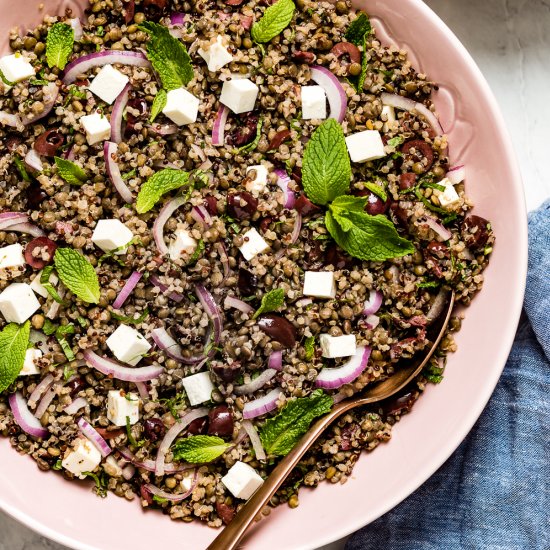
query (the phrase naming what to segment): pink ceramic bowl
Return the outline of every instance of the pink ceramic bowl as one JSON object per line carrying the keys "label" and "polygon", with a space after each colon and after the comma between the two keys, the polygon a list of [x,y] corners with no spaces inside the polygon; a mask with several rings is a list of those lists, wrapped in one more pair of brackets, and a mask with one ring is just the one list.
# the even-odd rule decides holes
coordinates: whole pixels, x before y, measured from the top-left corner
{"label": "pink ceramic bowl", "polygon": [[[491,91],[474,62],[459,41],[438,17],[420,0],[359,0],[358,5],[370,14],[384,43],[391,41],[410,51],[415,65],[441,85],[434,97],[444,128],[449,135],[452,160],[464,162],[467,172],[467,190],[476,202],[476,211],[493,222],[497,241],[483,291],[466,312],[467,316],[458,338],[459,350],[450,360],[442,384],[428,389],[415,407],[395,428],[392,440],[358,461],[351,479],[343,486],[322,485],[314,491],[305,490],[300,493],[300,506],[294,511],[285,506],[275,509],[268,520],[257,525],[244,544],[245,548],[267,550],[314,548],[342,537],[372,521],[402,501],[425,481],[449,457],[469,431],[487,403],[503,368],[512,343],[522,304],[527,258],[526,218],[521,180],[511,143]],[[61,476],[41,473],[30,459],[17,455],[3,439],[0,444],[0,508],[33,529],[52,539],[74,548],[101,550],[123,548],[149,550],[153,547],[204,549],[217,533],[199,523],[187,524],[173,522],[156,511],[142,512],[139,505],[111,496],[103,501],[92,494],[89,485],[65,482]],[[44,10],[39,12],[39,0],[1,0],[4,8],[0,28],[0,36],[6,48],[8,30],[16,25],[27,26],[37,23],[44,13],[61,13],[68,5],[76,11],[86,2],[44,0]]]}

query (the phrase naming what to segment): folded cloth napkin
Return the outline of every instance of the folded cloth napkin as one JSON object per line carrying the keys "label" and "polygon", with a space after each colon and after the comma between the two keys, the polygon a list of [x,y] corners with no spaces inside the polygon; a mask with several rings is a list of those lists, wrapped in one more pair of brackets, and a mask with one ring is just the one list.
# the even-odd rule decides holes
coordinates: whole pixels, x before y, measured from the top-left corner
{"label": "folded cloth napkin", "polygon": [[424,485],[393,510],[353,535],[345,546],[348,550],[550,550],[550,200],[529,216],[529,256],[527,285],[523,313],[512,350],[503,374],[487,407],[469,435],[452,456]]}

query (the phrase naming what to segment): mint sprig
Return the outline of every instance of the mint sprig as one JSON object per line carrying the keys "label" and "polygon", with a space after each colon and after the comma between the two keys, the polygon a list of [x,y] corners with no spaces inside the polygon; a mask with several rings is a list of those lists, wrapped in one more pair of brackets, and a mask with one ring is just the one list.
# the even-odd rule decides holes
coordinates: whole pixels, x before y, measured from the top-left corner
{"label": "mint sprig", "polygon": [[49,30],[46,41],[46,60],[50,68],[56,67],[60,69],[64,69],[73,50],[74,40],[74,31],[71,26],[64,23],[55,23]]}
{"label": "mint sprig", "polygon": [[254,41],[261,44],[269,42],[276,36],[280,34],[290,23],[294,14],[295,6],[293,0],[279,0],[274,4],[267,8],[260,20],[252,25],[251,36]]}
{"label": "mint sprig", "polygon": [[174,189],[178,189],[183,186],[188,185],[189,181],[189,173],[175,169],[163,169],[152,176],[144,183],[138,194],[136,205],[137,212],[141,214],[151,210],[163,195]]}
{"label": "mint sprig", "polygon": [[267,454],[273,456],[284,456],[288,454],[306,432],[314,419],[330,412],[334,400],[321,390],[316,390],[309,397],[296,399],[288,403],[275,417],[268,419],[260,432],[260,439]]}
{"label": "mint sprig", "polygon": [[318,127],[307,144],[303,158],[302,175],[303,186],[307,196],[313,202],[320,205],[326,205],[337,197],[346,193],[349,189],[352,172],[343,130],[336,120],[328,119]]}
{"label": "mint sprig", "polygon": [[262,297],[261,304],[260,306],[253,316],[254,320],[262,314],[275,311],[284,305],[285,299],[285,294],[284,289],[280,288],[279,289],[275,289],[268,292]]}
{"label": "mint sprig", "polygon": [[361,72],[356,76],[350,76],[348,79],[357,91],[362,91],[368,70],[368,62],[366,54],[367,46],[367,40],[373,30],[368,16],[364,13],[360,12],[357,18],[352,21],[345,35],[345,39],[362,49],[361,60]]}
{"label": "mint sprig", "polygon": [[59,278],[68,289],[84,302],[95,304],[99,302],[100,294],[99,282],[98,277],[93,267],[82,254],[73,249],[67,248],[58,248],[55,253],[54,262]]}
{"label": "mint sprig", "polygon": [[150,38],[146,49],[148,58],[151,62],[153,67],[158,74],[165,89],[169,91],[186,86],[193,79],[194,73],[191,63],[191,59],[183,43],[171,35],[167,28],[159,24],[151,22],[145,22],[139,26],[139,29],[148,34]]}
{"label": "mint sprig", "polygon": [[86,182],[89,178],[88,174],[80,166],[73,162],[59,157],[55,157],[54,160],[60,177],[69,184],[79,186]]}
{"label": "mint sprig", "polygon": [[150,122],[153,123],[157,116],[162,112],[165,107],[167,103],[167,93],[165,89],[160,89],[156,95],[153,101],[150,118]]}
{"label": "mint sprig", "polygon": [[211,462],[223,454],[231,445],[231,443],[227,443],[219,437],[201,435],[197,435],[178,440],[172,448],[174,459],[178,461],[184,461],[195,464]]}
{"label": "mint sprig", "polygon": [[5,391],[15,380],[19,374],[24,364],[26,352],[29,343],[30,327],[30,322],[28,321],[20,326],[14,323],[7,325],[0,333],[0,392]]}
{"label": "mint sprig", "polygon": [[51,265],[44,268],[40,276],[40,284],[45,288],[48,293],[54,300],[60,304],[64,305],[64,301],[59,294],[50,281],[50,279],[54,269]]}

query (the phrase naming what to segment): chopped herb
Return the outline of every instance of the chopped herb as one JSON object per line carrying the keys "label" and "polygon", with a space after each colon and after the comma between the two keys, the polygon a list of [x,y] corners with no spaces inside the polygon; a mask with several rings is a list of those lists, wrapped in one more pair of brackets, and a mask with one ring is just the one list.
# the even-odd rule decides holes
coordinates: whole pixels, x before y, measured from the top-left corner
{"label": "chopped herb", "polygon": [[48,293],[56,302],[60,304],[65,305],[65,303],[57,291],[53,286],[50,280],[54,267],[50,265],[44,268],[41,274],[40,279],[40,284],[45,288]]}
{"label": "chopped herb", "polygon": [[103,254],[98,261],[98,266],[101,266],[106,260],[111,258],[115,260],[119,265],[124,266],[127,264],[117,256],[118,252],[124,251],[130,246],[141,242],[139,237],[135,236],[127,244],[120,246]]}
{"label": "chopped herb", "polygon": [[135,168],[130,171],[121,175],[123,180],[127,180],[136,176],[137,172],[137,171]]}
{"label": "chopped herb", "polygon": [[422,374],[428,381],[432,383],[437,384],[441,382],[443,378],[444,367],[440,367],[436,361],[431,361],[423,370]]}
{"label": "chopped herb", "polygon": [[146,309],[136,318],[120,315],[113,311],[111,313],[111,317],[121,322],[126,324],[130,324],[139,325],[147,318],[150,310]]}
{"label": "chopped herb", "polygon": [[157,172],[144,183],[139,191],[136,203],[136,209],[138,213],[142,214],[152,209],[157,203],[163,195],[171,191],[182,187],[188,185],[190,174],[187,172],[175,169],[168,168]]}
{"label": "chopped herb", "polygon": [[56,156],[54,159],[58,172],[59,176],[69,184],[79,186],[88,181],[89,175],[80,166],[73,162]]}
{"label": "chopped herb", "polygon": [[153,104],[151,110],[150,123],[153,123],[157,116],[162,112],[165,107],[167,103],[167,93],[165,89],[160,89],[156,95],[154,99]]}
{"label": "chopped herb", "polygon": [[19,173],[23,180],[27,182],[31,182],[32,180],[26,169],[25,165],[21,158],[16,155],[14,155],[13,159],[17,169]]}
{"label": "chopped herb", "polygon": [[60,459],[58,459],[52,468],[57,471],[62,470],[62,460]]}
{"label": "chopped herb", "polygon": [[179,411],[186,406],[185,399],[186,393],[182,392],[177,394],[172,398],[162,398],[157,401],[164,405],[170,412],[174,418],[179,418]]}
{"label": "chopped herb", "polygon": [[153,501],[159,504],[164,504],[168,502],[169,502],[168,499],[161,497],[157,495],[153,495],[152,498]]}
{"label": "chopped herb", "polygon": [[447,214],[449,213],[445,210],[441,208],[434,205],[426,198],[418,188],[414,188],[414,193],[418,200],[422,202],[426,208],[427,208],[432,211],[442,214]]}
{"label": "chopped herb", "polygon": [[67,365],[65,365],[63,371],[63,378],[66,383],[76,372]]}
{"label": "chopped herb", "polygon": [[107,479],[104,472],[100,473],[99,475],[92,472],[83,472],[83,476],[89,477],[93,479],[95,483],[95,490],[96,494],[102,498],[105,498],[107,495]]}
{"label": "chopped herb", "polygon": [[311,336],[311,337],[306,338],[304,345],[305,351],[305,358],[307,361],[311,361],[313,359],[315,351],[315,336]]}
{"label": "chopped herb", "polygon": [[260,141],[261,137],[261,132],[263,125],[263,121],[264,123],[263,117],[260,117],[257,124],[256,135],[255,139],[250,143],[238,149],[238,153],[246,152],[250,152],[254,151],[257,147]]}
{"label": "chopped herb", "polygon": [[392,138],[389,140],[388,140],[387,144],[392,147],[397,147],[403,143],[404,142],[404,138],[401,136],[397,136],[393,138]]}
{"label": "chopped herb", "polygon": [[45,321],[44,325],[42,329],[45,335],[50,336],[54,334],[57,328],[57,325],[51,321],[52,320],[46,318]]}
{"label": "chopped herb", "polygon": [[384,188],[381,186],[371,182],[365,182],[364,185],[366,188],[377,196],[383,201],[387,201],[387,194]]}
{"label": "chopped herb", "polygon": [[137,441],[134,437],[131,429],[132,427],[130,421],[130,417],[126,415],[126,428],[127,438],[130,445],[134,447],[139,448],[143,446],[144,445],[146,441],[145,439]]}
{"label": "chopped herb", "polygon": [[0,333],[0,392],[5,391],[15,380],[19,374],[24,364],[26,352],[29,344],[30,326],[30,322],[28,321],[21,325],[14,323],[8,324]]}
{"label": "chopped herb", "polygon": [[203,239],[200,239],[195,250],[191,256],[187,264],[189,266],[191,266],[195,265],[198,260],[202,255],[205,249],[205,243]]}
{"label": "chopped herb", "polygon": [[105,35],[105,31],[103,26],[101,25],[97,27],[96,35],[99,37],[101,37]]}
{"label": "chopped herb", "polygon": [[345,39],[362,49],[361,56],[361,72],[356,76],[350,76],[348,79],[354,88],[359,92],[363,90],[368,70],[367,47],[367,40],[372,31],[371,23],[366,13],[360,12],[357,18],[352,21],[345,35]]}
{"label": "chopped herb", "polygon": [[82,328],[86,328],[88,325],[88,320],[80,316],[76,318],[76,320]]}
{"label": "chopped herb", "polygon": [[68,361],[75,361],[75,356],[70,345],[66,339],[67,335],[74,334],[76,329],[72,323],[71,324],[58,326],[55,332],[55,336],[65,355]]}
{"label": "chopped herb", "polygon": [[29,83],[33,86],[41,86],[48,85],[49,83],[49,81],[42,79],[30,79]]}
{"label": "chopped herb", "polygon": [[254,320],[262,314],[275,311],[284,305],[285,299],[285,294],[284,289],[281,288],[270,291],[263,295],[260,306],[253,316]]}
{"label": "chopped herb", "polygon": [[422,288],[426,289],[433,288],[438,288],[441,284],[437,281],[426,281],[422,282],[418,282],[417,285],[418,288]]}

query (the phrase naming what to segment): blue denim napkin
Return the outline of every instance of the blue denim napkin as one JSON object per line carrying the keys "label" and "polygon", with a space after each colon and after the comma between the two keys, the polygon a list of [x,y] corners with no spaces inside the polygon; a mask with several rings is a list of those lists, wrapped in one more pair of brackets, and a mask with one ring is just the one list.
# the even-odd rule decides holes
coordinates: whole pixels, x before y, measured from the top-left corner
{"label": "blue denim napkin", "polygon": [[550,550],[550,200],[529,216],[529,265],[524,310],[508,362],[489,404],[466,439],[448,461],[422,486],[399,506],[352,536],[346,546],[348,550]]}

